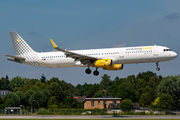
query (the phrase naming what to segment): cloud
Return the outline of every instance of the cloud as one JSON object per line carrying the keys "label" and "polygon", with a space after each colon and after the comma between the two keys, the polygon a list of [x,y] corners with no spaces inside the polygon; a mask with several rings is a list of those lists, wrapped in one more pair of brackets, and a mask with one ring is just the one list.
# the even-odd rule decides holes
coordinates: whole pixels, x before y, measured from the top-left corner
{"label": "cloud", "polygon": [[29,33],[29,35],[36,35],[37,33],[33,31],[34,32]]}
{"label": "cloud", "polygon": [[117,44],[113,46],[113,48],[122,47],[123,47],[127,46],[126,42],[125,42],[121,44]]}
{"label": "cloud", "polygon": [[180,17],[179,13],[173,13],[169,15],[167,15],[163,18],[167,19],[172,20],[180,18]]}

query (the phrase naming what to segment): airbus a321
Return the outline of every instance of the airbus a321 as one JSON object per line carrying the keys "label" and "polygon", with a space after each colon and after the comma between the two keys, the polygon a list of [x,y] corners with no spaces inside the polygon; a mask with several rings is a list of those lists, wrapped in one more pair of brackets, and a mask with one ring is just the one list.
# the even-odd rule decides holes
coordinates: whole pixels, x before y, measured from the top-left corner
{"label": "airbus a321", "polygon": [[151,63],[153,62],[156,63],[156,70],[158,71],[160,70],[159,66],[158,68],[159,62],[168,61],[176,58],[178,54],[172,51],[167,47],[153,45],[155,46],[140,46],[134,47],[112,48],[99,49],[79,50],[74,50],[68,51],[60,48],[54,43],[52,39],[50,39],[51,42],[53,46],[59,52],[42,52],[40,53],[33,50],[24,40],[17,32],[10,32],[11,37],[15,52],[16,55],[6,55],[8,60],[13,61],[19,63],[31,65],[36,66],[53,68],[70,67],[84,67],[88,68],[84,71],[88,74],[92,73],[91,72],[90,66],[91,67],[95,67],[95,71],[93,73],[95,76],[99,75],[98,68],[101,68],[105,70],[122,70],[124,64]]}

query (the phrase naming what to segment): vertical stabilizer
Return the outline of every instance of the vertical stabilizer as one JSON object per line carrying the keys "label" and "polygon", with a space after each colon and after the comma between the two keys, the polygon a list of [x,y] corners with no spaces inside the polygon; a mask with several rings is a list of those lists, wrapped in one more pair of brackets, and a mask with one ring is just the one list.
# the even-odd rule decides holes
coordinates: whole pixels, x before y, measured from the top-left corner
{"label": "vertical stabilizer", "polygon": [[31,53],[35,52],[24,40],[17,32],[10,32],[11,37],[13,44],[16,55],[20,55],[24,54]]}

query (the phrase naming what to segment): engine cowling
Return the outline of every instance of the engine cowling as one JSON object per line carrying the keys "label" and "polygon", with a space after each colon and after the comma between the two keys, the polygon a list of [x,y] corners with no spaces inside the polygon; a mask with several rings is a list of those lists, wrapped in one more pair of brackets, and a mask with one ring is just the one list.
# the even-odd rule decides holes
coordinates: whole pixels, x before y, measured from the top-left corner
{"label": "engine cowling", "polygon": [[123,68],[123,64],[115,64],[111,66],[107,66],[102,69],[106,70],[122,70]]}
{"label": "engine cowling", "polygon": [[94,66],[98,68],[105,68],[112,65],[112,60],[110,59],[103,59],[95,61]]}

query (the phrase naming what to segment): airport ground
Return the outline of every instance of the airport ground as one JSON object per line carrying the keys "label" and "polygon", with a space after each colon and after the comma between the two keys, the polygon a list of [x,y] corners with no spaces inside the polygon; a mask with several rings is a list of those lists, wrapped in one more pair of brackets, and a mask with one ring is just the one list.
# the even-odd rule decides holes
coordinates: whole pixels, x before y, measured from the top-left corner
{"label": "airport ground", "polygon": [[100,120],[107,119],[111,120],[115,120],[119,119],[124,120],[136,119],[145,120],[164,120],[162,119],[171,120],[173,119],[180,120],[180,116],[174,115],[176,116],[170,115],[144,115],[146,116],[142,115],[138,116],[137,115],[135,116],[131,115],[119,116],[101,115],[42,115],[44,116],[40,115],[28,115],[30,116],[23,115],[19,116],[21,115],[12,115],[4,116],[6,115],[2,115],[1,114],[0,119],[10,120],[14,120],[16,119],[21,120],[25,119],[28,120],[32,120],[36,119],[41,120],[47,119],[52,120],[69,120],[67,119],[71,120],[75,120],[80,119],[85,120],[89,119],[90,120],[90,119],[97,120],[95,119]]}

